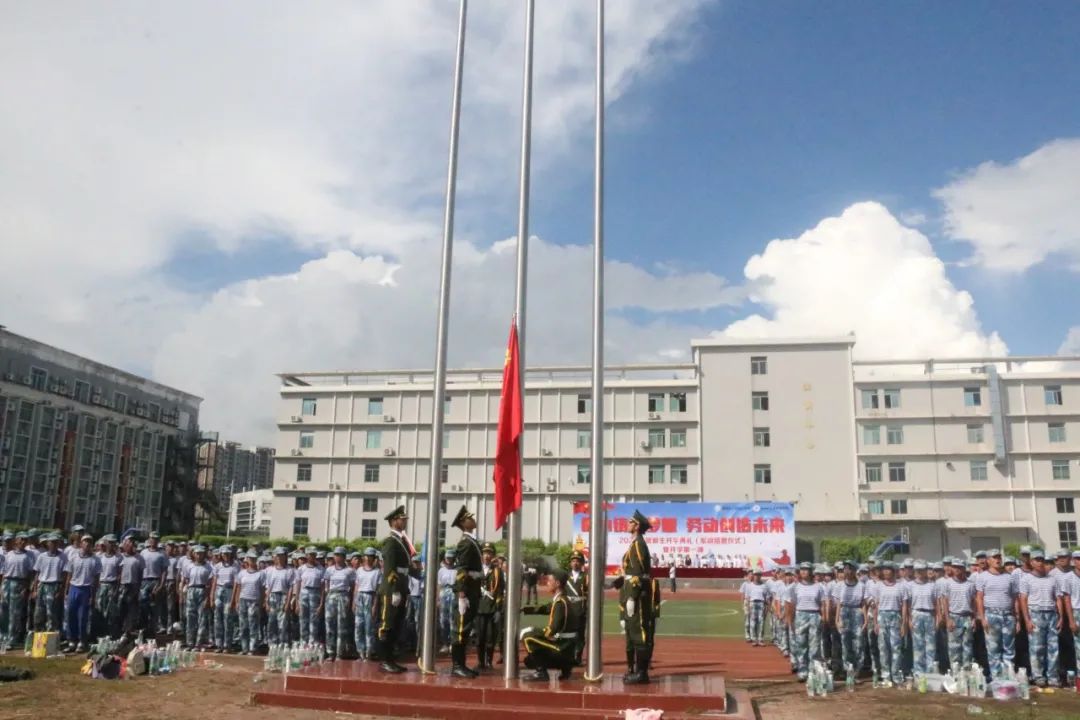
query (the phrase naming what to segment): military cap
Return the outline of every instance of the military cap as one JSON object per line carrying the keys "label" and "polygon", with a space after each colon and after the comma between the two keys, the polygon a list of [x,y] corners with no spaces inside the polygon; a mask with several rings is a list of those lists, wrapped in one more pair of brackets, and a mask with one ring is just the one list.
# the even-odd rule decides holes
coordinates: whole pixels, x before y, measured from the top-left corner
{"label": "military cap", "polygon": [[21,532],[16,533],[15,538],[18,539],[28,539],[29,537],[28,533],[24,531],[19,531]]}
{"label": "military cap", "polygon": [[347,553],[346,559],[349,560],[355,559],[360,557],[359,553],[355,551],[354,551]]}
{"label": "military cap", "polygon": [[371,547],[365,548],[364,555],[366,557],[376,557],[377,555],[375,548]]}
{"label": "military cap", "polygon": [[845,562],[843,561],[837,561],[837,562],[833,564],[833,569],[836,570],[842,570],[844,566]]}
{"label": "military cap", "polygon": [[921,560],[913,563],[913,568],[917,571],[923,571],[928,570],[928,566],[925,562]]}
{"label": "military cap", "polygon": [[80,537],[80,541],[87,540],[93,541],[93,537],[88,534],[84,534]]}
{"label": "military cap", "polygon": [[955,568],[965,568],[966,564],[963,558],[956,557],[958,558],[953,558],[951,562],[951,566]]}
{"label": "military cap", "polygon": [[253,550],[248,550],[244,555],[245,558],[250,559],[258,559],[259,555]]}
{"label": "military cap", "polygon": [[384,517],[386,521],[390,522],[398,518],[407,518],[408,516],[404,505],[400,505]]}
{"label": "military cap", "polygon": [[326,555],[326,551],[321,551],[316,552],[316,558],[319,559],[325,559]]}
{"label": "military cap", "polygon": [[196,553],[206,553],[207,550],[205,546],[200,544],[195,544],[192,549]]}
{"label": "military cap", "polygon": [[880,563],[880,568],[883,570],[891,570],[896,571],[896,564],[890,561],[884,561]]}
{"label": "military cap", "polygon": [[105,534],[101,539],[102,542],[113,543],[117,543],[117,538],[112,534]]}
{"label": "military cap", "polygon": [[968,563],[968,567],[971,568],[979,568],[980,566],[977,560],[973,559],[971,559]]}
{"label": "military cap", "polygon": [[568,580],[568,573],[561,569],[555,569],[549,574],[559,583],[565,585]]}
{"label": "military cap", "polygon": [[273,559],[269,554],[265,554],[258,555],[258,562],[263,563],[271,563]]}
{"label": "military cap", "polygon": [[318,549],[314,546],[308,546],[305,551],[306,556],[307,555],[315,555],[318,553]]}
{"label": "military cap", "polygon": [[452,558],[456,557],[456,548],[449,548],[444,552],[444,557],[448,558]]}
{"label": "military cap", "polygon": [[798,570],[813,570],[814,568],[811,562],[805,561],[798,565]]}
{"label": "military cap", "polygon": [[455,516],[451,524],[451,527],[462,528],[462,524],[466,518],[472,518],[473,515],[467,506],[463,505]]}
{"label": "military cap", "polygon": [[284,555],[288,552],[284,546],[278,546],[274,548],[273,553],[275,555]]}
{"label": "military cap", "polygon": [[481,552],[489,552],[495,554],[496,550],[495,546],[489,542],[484,542],[481,548]]}
{"label": "military cap", "polygon": [[1034,548],[1031,553],[1031,559],[1045,559],[1045,552],[1039,548]]}
{"label": "military cap", "polygon": [[944,570],[944,563],[940,562],[931,562],[929,568],[935,570]]}
{"label": "military cap", "polygon": [[868,573],[870,569],[869,565],[864,564],[860,564],[857,568],[857,572],[860,573]]}
{"label": "military cap", "polygon": [[1003,560],[1003,564],[1006,565],[1012,564],[1013,565],[1018,565],[1017,560],[1011,556],[1006,556]]}
{"label": "military cap", "polygon": [[8,530],[5,530],[0,537],[3,541],[14,539],[15,535]]}
{"label": "military cap", "polygon": [[504,555],[501,554],[497,556],[497,560],[498,559],[502,561],[507,561],[507,557]]}
{"label": "military cap", "polygon": [[902,567],[907,568],[914,568],[914,560],[911,558],[906,558],[902,563]]}
{"label": "military cap", "polygon": [[757,575],[758,576],[762,575],[763,570],[759,567],[755,567],[751,571],[753,575]]}
{"label": "military cap", "polygon": [[584,563],[585,559],[584,554],[578,550],[574,550],[570,556],[570,560],[578,560]]}
{"label": "military cap", "polygon": [[1023,545],[1020,549],[1020,555],[1030,555],[1032,552],[1032,546],[1028,545]]}
{"label": "military cap", "polygon": [[151,531],[148,535],[149,538],[154,539],[160,539],[160,535],[159,532],[155,531]]}
{"label": "military cap", "polygon": [[219,548],[219,551],[223,554],[234,554],[234,550],[232,546],[228,545],[224,545]]}
{"label": "military cap", "polygon": [[640,532],[645,533],[652,527],[648,518],[642,514],[639,510],[635,510],[631,517],[631,521],[637,524]]}
{"label": "military cap", "polygon": [[1055,554],[1055,558],[1065,558],[1070,557],[1070,552],[1063,548],[1058,550]]}
{"label": "military cap", "polygon": [[72,526],[71,531],[70,529],[71,534],[81,533],[85,531],[85,527],[81,524],[77,524]]}
{"label": "military cap", "polygon": [[879,564],[879,560],[876,558],[870,557],[866,562],[867,565],[872,568]]}
{"label": "military cap", "polygon": [[954,558],[950,555],[947,555],[942,558],[942,564],[947,565],[951,565]]}
{"label": "military cap", "polygon": [[345,547],[341,546],[336,546],[333,551],[333,555],[346,555],[348,551]]}
{"label": "military cap", "polygon": [[41,534],[41,532],[38,528],[34,527],[26,530],[26,535],[29,537],[35,537]]}
{"label": "military cap", "polygon": [[1071,554],[1072,559],[1080,559],[1080,550],[1076,550],[1078,551],[1073,551]]}
{"label": "military cap", "polygon": [[173,547],[178,546],[176,542],[172,540],[168,540],[163,544],[167,547]]}

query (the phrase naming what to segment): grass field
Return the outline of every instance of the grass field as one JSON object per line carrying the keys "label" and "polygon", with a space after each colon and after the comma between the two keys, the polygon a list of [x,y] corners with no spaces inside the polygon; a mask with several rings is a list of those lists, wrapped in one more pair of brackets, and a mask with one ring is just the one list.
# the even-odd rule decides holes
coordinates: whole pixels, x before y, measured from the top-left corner
{"label": "grass field", "polygon": [[[689,637],[743,638],[743,619],[740,601],[727,600],[705,601],[697,600],[681,600],[677,598],[664,600],[657,626],[657,636]],[[604,608],[604,634],[621,634],[618,620],[618,607],[615,602],[607,601]],[[545,625],[546,616],[527,615],[523,617],[523,625]]]}

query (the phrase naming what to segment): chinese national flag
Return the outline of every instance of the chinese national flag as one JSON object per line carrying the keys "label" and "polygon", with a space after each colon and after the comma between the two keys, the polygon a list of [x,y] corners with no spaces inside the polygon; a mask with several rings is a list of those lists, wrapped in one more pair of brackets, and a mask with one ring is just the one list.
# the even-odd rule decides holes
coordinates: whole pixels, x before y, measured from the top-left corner
{"label": "chinese national flag", "polygon": [[521,454],[520,448],[523,419],[518,340],[515,320],[512,324],[506,354],[500,403],[494,475],[495,497],[495,525],[498,530],[504,525],[509,514],[519,509],[522,501]]}

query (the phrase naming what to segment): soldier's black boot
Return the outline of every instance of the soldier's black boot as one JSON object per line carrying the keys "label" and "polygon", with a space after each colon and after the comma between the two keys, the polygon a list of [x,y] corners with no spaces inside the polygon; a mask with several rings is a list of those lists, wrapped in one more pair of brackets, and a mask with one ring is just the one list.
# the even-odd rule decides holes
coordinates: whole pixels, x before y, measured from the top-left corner
{"label": "soldier's black boot", "polygon": [[465,646],[461,644],[452,644],[451,649],[452,667],[451,676],[467,679],[472,679],[476,677],[476,673],[465,665]]}
{"label": "soldier's black boot", "polygon": [[559,680],[567,680],[571,678],[572,674],[572,668],[574,667],[574,663],[570,661],[565,661],[560,669]]}
{"label": "soldier's black boot", "polygon": [[633,648],[628,648],[626,651],[626,658],[628,670],[623,677],[624,682],[629,678],[635,675],[635,652]]}
{"label": "soldier's black boot", "polygon": [[405,673],[407,669],[396,663],[393,650],[389,644],[381,641],[377,644],[378,656],[383,659],[380,668],[383,672],[393,674]]}
{"label": "soldier's black boot", "polygon": [[634,682],[629,684],[647,684],[651,681],[648,674],[651,658],[651,650],[648,648],[641,648],[637,650],[635,666],[636,670],[636,676]]}
{"label": "soldier's black boot", "polygon": [[522,677],[522,680],[532,682],[550,681],[550,677],[546,668],[541,668],[536,670],[531,674]]}

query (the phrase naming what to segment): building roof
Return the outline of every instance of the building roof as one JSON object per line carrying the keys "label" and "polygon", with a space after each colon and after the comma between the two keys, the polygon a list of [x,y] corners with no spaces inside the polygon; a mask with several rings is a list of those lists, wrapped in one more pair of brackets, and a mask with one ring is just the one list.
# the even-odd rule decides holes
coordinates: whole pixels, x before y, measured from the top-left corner
{"label": "building roof", "polygon": [[854,334],[842,336],[803,337],[777,338],[758,338],[715,336],[691,340],[691,347],[722,347],[727,348],[746,347],[761,348],[834,345],[851,347],[857,343]]}

